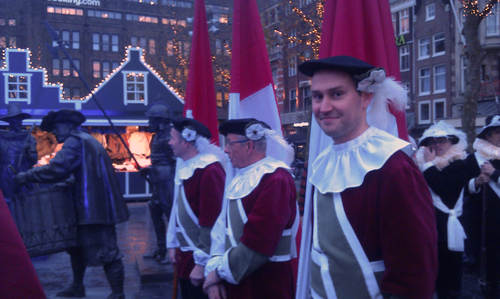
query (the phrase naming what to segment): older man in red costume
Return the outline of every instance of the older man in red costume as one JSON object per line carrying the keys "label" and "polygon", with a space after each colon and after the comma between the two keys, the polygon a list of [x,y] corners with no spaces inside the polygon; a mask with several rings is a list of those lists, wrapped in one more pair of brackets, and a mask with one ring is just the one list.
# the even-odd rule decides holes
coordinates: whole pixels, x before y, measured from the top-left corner
{"label": "older man in red costume", "polygon": [[[284,299],[293,298],[293,274],[291,260],[296,256],[295,239],[298,221],[296,202],[296,189],[288,164],[275,157],[288,153],[293,158],[293,151],[277,132],[270,130],[268,125],[254,119],[236,119],[225,122],[220,128],[220,132],[226,136],[226,152],[229,156],[232,164],[236,169],[234,177],[226,184],[224,209],[212,231],[212,240],[218,240],[222,247],[212,247],[212,257],[207,266],[208,274],[204,287],[211,299],[224,297],[239,299],[253,298],[258,299],[263,298]],[[225,223],[221,226],[217,225],[220,221]]]}
{"label": "older man in red costume", "polygon": [[221,210],[225,178],[224,166],[229,162],[222,150],[209,142],[210,132],[206,126],[196,120],[185,118],[174,122],[169,143],[175,156],[179,158],[176,166],[174,202],[169,221],[167,237],[167,246],[170,259],[175,262],[180,280],[182,299],[190,299],[207,298],[201,288],[204,278],[204,268],[209,257],[210,247],[210,231]]}
{"label": "older man in red costume", "polygon": [[[313,207],[313,239],[309,269],[305,274],[310,276],[310,292],[313,298],[413,298],[417,299],[432,298],[437,269],[436,228],[433,205],[425,180],[417,167],[404,151],[409,144],[374,126],[391,117],[387,107],[388,98],[398,107],[405,107],[406,92],[400,85],[385,76],[385,72],[355,58],[346,55],[305,62],[300,67],[301,72],[312,77],[312,105],[314,116],[324,133],[334,141],[320,154],[310,166],[312,171],[309,180],[314,186]],[[299,276],[299,282],[308,281]]]}

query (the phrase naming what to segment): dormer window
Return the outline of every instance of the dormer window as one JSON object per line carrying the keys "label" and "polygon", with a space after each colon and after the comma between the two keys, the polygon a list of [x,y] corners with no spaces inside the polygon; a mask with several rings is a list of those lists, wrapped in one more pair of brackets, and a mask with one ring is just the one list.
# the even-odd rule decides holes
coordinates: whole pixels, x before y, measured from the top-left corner
{"label": "dormer window", "polygon": [[9,74],[4,74],[4,78],[5,86],[4,85],[6,103],[13,102],[25,102],[29,104],[31,103],[31,87],[30,89],[31,74],[15,73],[7,73]]}
{"label": "dormer window", "polygon": [[124,83],[124,105],[135,103],[147,105],[147,100],[148,96],[147,91],[147,78],[148,72],[134,71],[122,71]]}

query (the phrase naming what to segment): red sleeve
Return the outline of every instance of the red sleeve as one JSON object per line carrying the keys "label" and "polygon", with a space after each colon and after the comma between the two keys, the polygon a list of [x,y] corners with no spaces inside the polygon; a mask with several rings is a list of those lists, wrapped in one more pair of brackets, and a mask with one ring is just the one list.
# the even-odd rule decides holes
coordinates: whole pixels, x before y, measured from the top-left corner
{"label": "red sleeve", "polygon": [[224,190],[225,174],[223,167],[220,163],[216,162],[209,165],[205,168],[201,176],[199,189],[200,191],[199,221],[200,226],[211,227],[215,222],[221,210]]}
{"label": "red sleeve", "polygon": [[381,180],[380,221],[380,235],[383,259],[386,268],[382,282],[382,292],[416,299],[431,298],[434,290],[437,273],[437,237],[434,207],[424,178],[413,162],[403,152],[398,152],[388,160],[384,168]]}
{"label": "red sleeve", "polygon": [[285,169],[278,169],[274,173],[265,175],[258,186],[247,197],[255,196],[254,203],[250,210],[246,210],[248,220],[244,227],[243,235],[240,240],[244,244],[251,249],[267,256],[272,256],[275,251],[281,236],[284,229],[292,226],[296,213],[296,188],[291,176]]}
{"label": "red sleeve", "polygon": [[3,298],[45,298],[45,296],[32,263],[17,229],[16,225],[12,218],[9,210],[4,200],[2,193],[0,192],[0,266],[0,278],[0,293]]}

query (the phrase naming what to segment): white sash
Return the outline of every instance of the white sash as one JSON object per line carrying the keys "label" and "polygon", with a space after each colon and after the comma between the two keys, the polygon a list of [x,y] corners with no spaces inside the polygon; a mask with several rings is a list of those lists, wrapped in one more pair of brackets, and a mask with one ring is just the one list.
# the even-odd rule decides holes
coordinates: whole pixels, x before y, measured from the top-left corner
{"label": "white sash", "polygon": [[463,209],[463,199],[464,189],[462,188],[458,199],[453,209],[449,209],[442,201],[440,197],[431,189],[429,187],[432,197],[434,206],[438,209],[444,213],[448,214],[447,231],[448,249],[452,251],[464,252],[464,240],[466,237],[466,235],[462,225],[458,219],[458,217],[462,215]]}

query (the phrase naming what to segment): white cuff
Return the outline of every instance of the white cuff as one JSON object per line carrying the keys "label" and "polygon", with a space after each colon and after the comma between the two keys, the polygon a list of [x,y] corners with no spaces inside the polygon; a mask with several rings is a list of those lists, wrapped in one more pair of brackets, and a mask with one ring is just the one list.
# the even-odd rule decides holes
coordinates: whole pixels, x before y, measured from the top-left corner
{"label": "white cuff", "polygon": [[231,271],[229,263],[229,254],[231,250],[232,249],[230,249],[226,251],[222,257],[222,261],[217,268],[217,272],[220,278],[225,280],[227,282],[233,284],[238,284],[238,283],[234,278]]}
{"label": "white cuff", "polygon": [[426,171],[429,168],[435,165],[434,164],[432,161],[431,161],[424,163],[422,166],[422,172]]}
{"label": "white cuff", "polygon": [[195,249],[197,250],[194,250],[193,255],[194,263],[198,265],[203,266],[205,267],[207,263],[210,258],[210,255],[199,249]]}
{"label": "white cuff", "polygon": [[204,274],[206,278],[210,272],[217,270],[218,266],[222,263],[222,256],[214,256],[210,257],[205,266],[205,272]]}
{"label": "white cuff", "polygon": [[469,180],[469,182],[468,186],[470,193],[479,193],[480,189],[481,188],[476,188],[475,183],[475,178],[473,178]]}
{"label": "white cuff", "polygon": [[166,237],[166,247],[169,248],[175,248],[180,247],[180,244],[177,238],[177,233],[176,212],[176,206],[173,206],[170,214]]}

